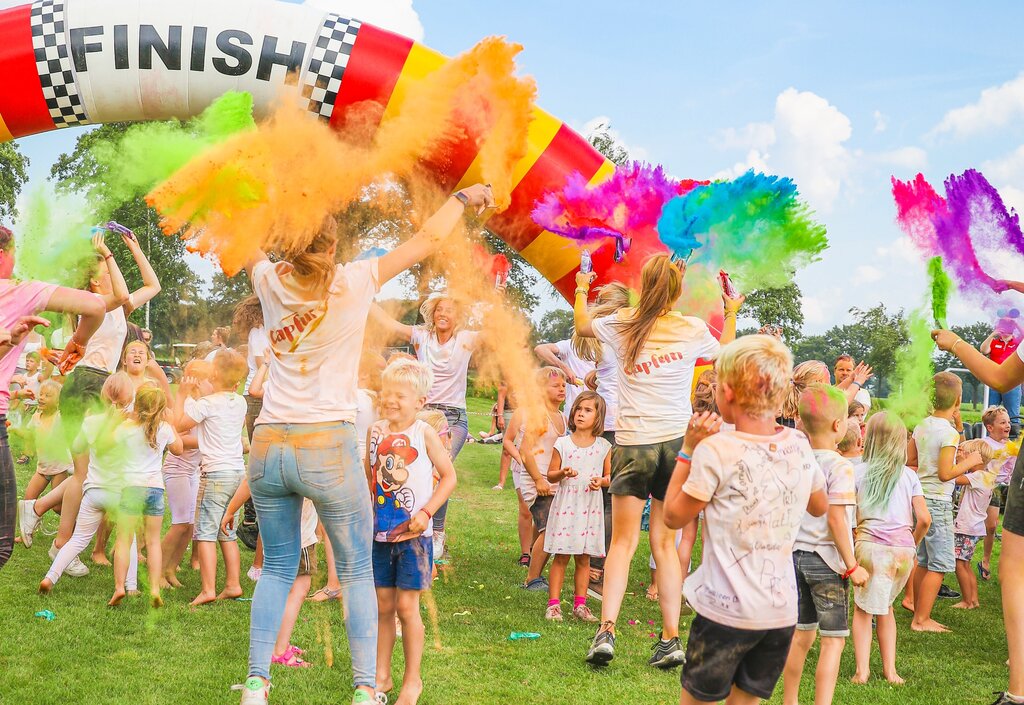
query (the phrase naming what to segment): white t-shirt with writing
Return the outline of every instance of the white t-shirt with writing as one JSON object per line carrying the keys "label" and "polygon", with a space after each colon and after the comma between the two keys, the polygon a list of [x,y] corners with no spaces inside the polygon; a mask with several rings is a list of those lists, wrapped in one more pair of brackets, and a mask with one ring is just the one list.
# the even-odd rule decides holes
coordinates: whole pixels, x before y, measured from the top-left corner
{"label": "white t-shirt with writing", "polygon": [[256,423],[317,423],[333,421],[354,422],[357,408],[356,394],[359,363],[368,313],[373,297],[379,289],[378,260],[374,258],[337,266],[327,297],[322,300],[311,300],[308,291],[297,286],[287,263],[259,262],[253,269],[253,284],[263,309],[265,326],[271,346],[270,365],[262,409]]}
{"label": "white t-shirt with writing", "polygon": [[248,371],[244,386],[243,394],[248,394],[249,388],[257,370],[257,358],[265,358],[269,352],[270,344],[265,328],[262,326],[255,326],[249,332],[247,342],[247,361]]}
{"label": "white t-shirt with writing", "polygon": [[372,425],[370,433],[369,460],[374,486],[374,540],[380,542],[400,542],[421,536],[428,537],[433,536],[432,521],[428,521],[426,529],[419,535],[409,532],[409,522],[431,499],[433,492],[433,466],[427,451],[425,433],[435,433],[429,425],[417,419],[406,429],[397,432],[391,431],[389,421],[381,420]]}
{"label": "white t-shirt with writing", "polygon": [[151,446],[146,439],[144,428],[131,420],[121,423],[114,435],[123,454],[124,487],[135,487],[163,488],[162,460],[166,447],[175,440],[175,434],[169,423],[161,422],[157,430],[155,447]]}
{"label": "white t-shirt with writing", "polygon": [[941,449],[949,447],[956,448],[959,443],[959,434],[950,421],[930,415],[919,423],[912,432],[918,454],[918,471],[924,495],[928,499],[951,501],[955,480],[941,481],[938,476],[939,457]]}
{"label": "white t-shirt with writing", "polygon": [[640,445],[658,443],[681,437],[692,415],[690,394],[696,360],[714,356],[720,347],[703,320],[673,311],[659,318],[632,368],[625,370],[625,340],[620,331],[620,323],[629,320],[635,309],[625,309],[612,316],[596,319],[592,325],[596,337],[611,348],[615,355],[619,405],[615,441],[619,445]]}
{"label": "white t-shirt with writing", "polygon": [[771,629],[792,626],[797,622],[797,592],[792,557],[794,543],[811,493],[824,488],[825,480],[805,435],[792,429],[782,428],[773,436],[760,436],[734,431],[721,432],[699,443],[693,455],[690,474],[682,489],[698,501],[706,502],[703,559],[700,567],[684,582],[684,596],[697,613],[717,623],[740,629]]}
{"label": "white t-shirt with writing", "polygon": [[105,371],[112,374],[116,371],[127,335],[127,322],[123,306],[119,306],[115,309],[106,313],[101,325],[89,340],[82,360],[77,364]]}
{"label": "white t-shirt with writing", "polygon": [[568,418],[575,398],[586,389],[584,382],[585,377],[591,372],[595,370],[595,364],[579,357],[573,347],[571,338],[555,343],[558,357],[572,372],[579,385],[566,383],[566,396],[562,413]]}
{"label": "white t-shirt with writing", "polygon": [[[842,506],[846,508],[850,533],[850,543],[852,546],[852,533],[856,520],[856,491],[854,469],[852,464],[835,451],[819,449],[815,449],[813,453],[825,478],[825,486],[830,506]],[[841,574],[846,572],[847,567],[841,558],[828,524],[828,513],[816,518],[805,511],[797,536],[794,549],[817,553],[834,572]]]}
{"label": "white t-shirt with writing", "polygon": [[202,469],[205,474],[224,472],[240,473],[245,471],[243,455],[242,435],[247,408],[247,404],[243,397],[234,392],[221,391],[196,399],[189,398],[184,401],[184,412],[197,423],[196,434],[202,459]]}
{"label": "white t-shirt with writing", "polygon": [[992,461],[983,469],[967,473],[965,476],[969,484],[965,486],[954,522],[954,532],[960,534],[976,537],[980,537],[986,534],[985,522],[993,490],[997,483],[999,472],[999,466],[998,461]]}
{"label": "white t-shirt with writing", "polygon": [[468,370],[471,358],[479,342],[479,333],[475,331],[458,330],[446,343],[441,344],[433,333],[421,326],[415,326],[412,330],[411,342],[414,347],[418,360],[429,367],[433,374],[433,384],[426,397],[426,403],[438,404],[460,408],[466,408],[466,397]]}
{"label": "white t-shirt with writing", "polygon": [[895,547],[914,547],[913,528],[914,524],[913,507],[913,497],[924,496],[919,476],[911,469],[905,466],[885,506],[868,508],[865,504],[867,463],[860,463],[854,469],[858,500],[857,505],[857,540]]}

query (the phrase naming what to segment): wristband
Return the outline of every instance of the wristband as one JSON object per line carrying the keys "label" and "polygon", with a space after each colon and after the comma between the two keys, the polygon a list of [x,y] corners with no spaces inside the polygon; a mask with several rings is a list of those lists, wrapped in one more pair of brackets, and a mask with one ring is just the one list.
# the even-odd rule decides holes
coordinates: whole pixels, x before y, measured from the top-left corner
{"label": "wristband", "polygon": [[680,451],[677,456],[677,462],[691,463],[693,457],[689,455],[682,451]]}
{"label": "wristband", "polygon": [[428,515],[428,519],[432,519],[433,515],[429,510],[424,507],[420,511]]}
{"label": "wristband", "polygon": [[855,385],[859,388],[862,388],[863,385],[855,380],[850,383],[854,385]]}
{"label": "wristband", "polygon": [[589,293],[589,289],[583,288],[576,288],[575,291],[575,295],[577,296],[582,294],[583,295],[588,295]]}
{"label": "wristband", "polygon": [[104,259],[110,259],[114,256],[110,253],[104,255]]}
{"label": "wristband", "polygon": [[957,345],[965,341],[962,340],[964,339],[958,339],[953,345],[950,350],[951,354],[955,355],[955,350]]}
{"label": "wristband", "polygon": [[469,200],[468,196],[466,196],[462,191],[458,191],[451,195],[462,203],[464,207],[468,206]]}
{"label": "wristband", "polygon": [[855,563],[852,568],[849,569],[840,577],[844,580],[848,579],[859,567],[859,563]]}

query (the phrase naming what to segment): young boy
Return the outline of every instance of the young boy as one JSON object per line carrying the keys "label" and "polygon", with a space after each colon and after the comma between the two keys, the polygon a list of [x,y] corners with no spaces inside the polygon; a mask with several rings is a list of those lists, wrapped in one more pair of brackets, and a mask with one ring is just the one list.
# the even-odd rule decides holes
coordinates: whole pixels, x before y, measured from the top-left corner
{"label": "young boy", "polygon": [[846,433],[837,445],[837,449],[840,455],[848,460],[854,465],[860,464],[863,453],[863,436],[861,424],[854,418],[847,419]]}
{"label": "young boy", "polygon": [[971,458],[971,464],[955,464],[956,450],[963,430],[959,412],[961,403],[962,381],[956,374],[941,372],[933,376],[933,413],[916,426],[908,446],[908,466],[917,468],[926,502],[932,521],[928,532],[918,548],[917,563],[907,588],[903,606],[915,613],[910,626],[914,631],[947,632],[947,628],[933,619],[931,613],[945,574],[955,571],[952,500],[955,477],[962,474],[977,462],[977,458]]}
{"label": "young boy", "polygon": [[845,395],[835,387],[819,384],[808,388],[800,397],[799,412],[803,427],[824,476],[829,505],[826,517],[817,517],[804,513],[794,546],[793,560],[796,574],[798,601],[798,623],[784,671],[784,704],[798,705],[800,684],[807,655],[820,628],[821,644],[815,679],[815,705],[832,704],[842,653],[849,633],[849,597],[847,579],[860,588],[867,582],[868,572],[858,565],[854,556],[852,528],[856,521],[856,489],[853,465],[836,451],[838,442],[846,437],[848,428]]}
{"label": "young boy", "polygon": [[[392,655],[396,638],[395,618],[397,614],[402,630],[405,670],[397,705],[415,705],[423,689],[420,668],[424,643],[424,629],[420,613],[420,593],[431,586],[432,560],[432,516],[450,496],[456,485],[456,475],[450,456],[436,431],[427,423],[415,417],[423,407],[432,382],[432,374],[427,367],[413,360],[399,360],[389,365],[383,373],[380,400],[381,419],[371,426],[367,438],[368,454],[366,468],[374,509],[373,571],[378,602],[377,691],[385,694],[392,690]],[[435,470],[440,482],[434,486]]]}
{"label": "young boy", "polygon": [[1008,448],[1009,436],[1012,428],[1008,412],[1003,406],[989,406],[981,416],[987,434],[984,439],[992,448],[999,466],[996,486],[992,493],[985,526],[984,554],[977,567],[979,577],[988,581],[991,573],[991,558],[1000,511],[1005,501],[1009,483],[1018,455],[1012,447]]}
{"label": "young boy", "polygon": [[[246,359],[232,349],[221,349],[214,354],[212,365],[212,393],[197,399],[190,398],[199,381],[191,376],[183,378],[175,403],[175,421],[180,434],[195,428],[202,460],[200,484],[194,537],[200,565],[201,591],[190,604],[196,606],[219,600],[240,597],[242,593],[240,582],[240,558],[234,526],[227,532],[221,530],[221,524],[230,501],[238,488],[245,471],[243,440],[247,402],[235,391],[248,372]],[[226,571],[225,587],[221,593],[216,593],[216,542],[220,543]]]}
{"label": "young boy", "polygon": [[[670,529],[683,528],[704,511],[705,539],[702,565],[684,582],[684,596],[697,614],[690,629],[682,675],[681,705],[722,701],[752,703],[770,697],[785,664],[798,616],[798,600],[792,565],[792,548],[805,511],[822,517],[828,508],[824,479],[805,435],[792,429],[778,427],[773,420],[791,384],[793,358],[784,344],[768,335],[747,335],[723,347],[716,362],[718,381],[716,400],[722,419],[706,411],[691,419],[665,499],[665,521]],[[736,430],[716,433],[722,420],[735,425]]]}
{"label": "young boy", "polygon": [[958,449],[958,460],[975,455],[980,458],[981,463],[965,469],[963,474],[956,476],[955,484],[965,486],[953,527],[957,576],[962,597],[953,607],[963,609],[973,609],[979,607],[977,580],[972,570],[971,563],[978,543],[985,538],[985,524],[990,501],[998,479],[999,463],[993,461],[994,454],[991,446],[981,438],[962,443]]}

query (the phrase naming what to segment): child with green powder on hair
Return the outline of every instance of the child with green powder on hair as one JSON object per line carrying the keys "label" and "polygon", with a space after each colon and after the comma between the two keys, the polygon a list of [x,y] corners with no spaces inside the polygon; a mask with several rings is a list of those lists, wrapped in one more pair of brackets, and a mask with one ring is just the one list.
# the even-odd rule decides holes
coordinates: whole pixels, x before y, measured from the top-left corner
{"label": "child with green powder on hair", "polygon": [[852,629],[856,667],[852,683],[863,684],[868,681],[872,633],[872,619],[875,619],[884,677],[891,683],[903,684],[895,665],[896,623],[892,606],[909,579],[916,555],[916,548],[932,524],[919,477],[907,464],[907,429],[897,415],[879,411],[867,423],[863,460],[855,469],[858,520],[855,547],[855,559],[870,574],[866,585],[854,588],[854,615]]}

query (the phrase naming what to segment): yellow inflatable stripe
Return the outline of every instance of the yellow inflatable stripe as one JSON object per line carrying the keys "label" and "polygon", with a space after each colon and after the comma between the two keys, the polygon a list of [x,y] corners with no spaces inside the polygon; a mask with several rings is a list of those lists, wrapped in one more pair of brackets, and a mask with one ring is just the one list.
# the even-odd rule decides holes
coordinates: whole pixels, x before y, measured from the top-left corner
{"label": "yellow inflatable stripe", "polygon": [[439,53],[418,43],[414,43],[407,57],[401,73],[395,85],[382,118],[382,122],[389,120],[400,112],[405,102],[406,95],[411,84],[422,79],[439,68],[449,60]]}
{"label": "yellow inflatable stripe", "polygon": [[[560,121],[541,109],[535,107],[533,111],[533,118],[529,124],[527,137],[528,145],[528,152],[516,165],[513,173],[512,186],[513,191],[529,170],[548,147],[562,125]],[[457,190],[480,182],[482,178],[479,153],[454,189]]]}
{"label": "yellow inflatable stripe", "polygon": [[[545,230],[519,253],[551,282],[556,282],[579,266],[580,250],[573,243],[561,236]],[[592,187],[611,177],[615,169],[615,165],[607,159],[587,184]]]}
{"label": "yellow inflatable stripe", "polygon": [[7,127],[3,119],[3,115],[0,115],[0,143],[8,141],[14,139],[12,134]]}

